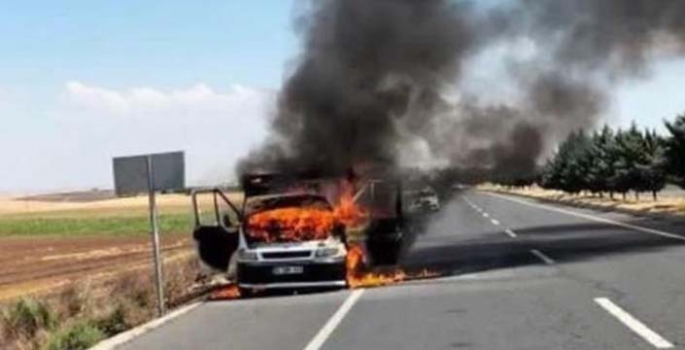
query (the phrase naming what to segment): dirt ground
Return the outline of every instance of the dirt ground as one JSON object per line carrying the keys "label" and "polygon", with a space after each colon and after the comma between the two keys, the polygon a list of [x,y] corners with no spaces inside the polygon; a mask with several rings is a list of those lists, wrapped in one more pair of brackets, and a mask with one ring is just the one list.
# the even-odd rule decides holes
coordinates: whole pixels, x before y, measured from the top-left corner
{"label": "dirt ground", "polygon": [[[134,269],[147,269],[151,271],[151,246],[149,234],[131,237],[100,236],[94,235],[82,237],[44,237],[39,235],[27,237],[0,237],[0,302],[33,294],[51,293],[75,283],[90,279],[105,279],[117,273]],[[50,200],[45,200],[41,197],[0,197],[0,219],[21,217],[36,218],[52,217],[56,215],[72,218],[87,217],[106,217],[114,215],[129,215],[138,216],[147,214],[148,200],[146,196],[123,198],[108,198],[83,201],[59,200],[58,195],[49,195]],[[167,260],[194,253],[191,232],[162,235],[162,255]],[[189,195],[160,195],[157,202],[161,212],[191,213],[191,203]]]}
{"label": "dirt ground", "polygon": [[[143,233],[139,236],[125,237],[91,235],[80,237],[52,237],[46,236],[0,237],[0,302],[27,295],[49,293],[87,279],[106,279],[117,273],[138,269],[151,269],[152,256],[150,238],[148,234]],[[87,201],[60,200],[57,195],[49,195],[49,201],[39,197],[0,197],[0,219],[60,217],[76,218],[83,217],[136,216],[147,215],[149,199],[145,196],[126,198],[97,198]],[[195,254],[191,232],[162,234],[162,255],[166,261]],[[158,196],[158,205],[161,213],[187,213],[191,215],[192,204],[189,196],[180,194]],[[211,199],[206,196],[200,199],[202,207],[211,207]],[[230,194],[231,200],[241,200],[240,194]]]}
{"label": "dirt ground", "polygon": [[[87,279],[102,279],[117,273],[142,268],[151,268],[151,245],[149,237],[81,237],[77,238],[9,237],[0,239],[0,301],[33,294],[47,293]],[[182,235],[171,235],[162,237],[162,255],[167,260],[194,253],[192,240],[189,233]]]}

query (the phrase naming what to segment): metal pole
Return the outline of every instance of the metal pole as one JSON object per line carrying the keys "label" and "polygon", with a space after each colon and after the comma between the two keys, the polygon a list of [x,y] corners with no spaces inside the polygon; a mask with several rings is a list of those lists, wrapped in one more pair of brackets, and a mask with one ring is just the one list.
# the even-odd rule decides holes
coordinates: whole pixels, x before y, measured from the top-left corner
{"label": "metal pole", "polygon": [[158,308],[158,312],[160,316],[165,314],[165,308],[163,284],[163,276],[162,265],[160,259],[160,243],[158,225],[158,219],[156,201],[156,197],[154,179],[154,171],[152,163],[152,156],[147,156],[147,168],[148,182],[150,215],[150,219],[152,231],[153,261],[156,287]]}

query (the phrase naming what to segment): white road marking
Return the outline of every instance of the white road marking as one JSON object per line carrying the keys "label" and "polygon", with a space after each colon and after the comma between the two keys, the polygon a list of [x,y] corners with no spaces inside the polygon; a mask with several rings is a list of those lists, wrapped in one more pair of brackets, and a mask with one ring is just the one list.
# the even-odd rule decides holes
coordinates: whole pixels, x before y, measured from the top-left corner
{"label": "white road marking", "polygon": [[536,249],[533,249],[529,251],[541,260],[546,264],[548,265],[552,265],[556,262],[554,260],[540,251]]}
{"label": "white road marking", "polygon": [[573,216],[584,218],[590,220],[609,224],[642,232],[683,241],[685,241],[685,237],[671,233],[649,228],[620,222],[587,214],[580,213],[572,211],[536,203],[530,203],[526,201],[508,197],[507,196],[491,193],[486,193],[486,194],[529,206],[562,213]]}
{"label": "white road marking", "polygon": [[506,232],[505,233],[511,237],[512,238],[516,238],[517,236],[515,232],[509,229],[508,229],[504,231]]}
{"label": "white road marking", "polygon": [[120,334],[108,339],[105,339],[89,349],[90,350],[109,350],[114,349],[124,344],[141,335],[159,327],[171,320],[180,316],[194,309],[202,304],[201,302],[197,302],[175,310],[160,318],[155,319],[147,323]]}
{"label": "white road marking", "polygon": [[350,310],[363,293],[365,289],[358,289],[353,291],[350,295],[335,313],[319,331],[304,349],[305,350],[319,350],[325,342],[339,324]]}
{"label": "white road marking", "polygon": [[607,298],[601,297],[603,298],[595,298],[594,301],[630,329],[645,340],[658,349],[666,349],[673,348],[673,344],[649,328],[643,323],[624,310]]}
{"label": "white road marking", "polygon": [[483,217],[488,218],[489,218],[489,214],[484,212],[482,215]]}
{"label": "white road marking", "polygon": [[491,219],[492,224],[498,226],[500,225],[500,222],[499,221],[495,219]]}

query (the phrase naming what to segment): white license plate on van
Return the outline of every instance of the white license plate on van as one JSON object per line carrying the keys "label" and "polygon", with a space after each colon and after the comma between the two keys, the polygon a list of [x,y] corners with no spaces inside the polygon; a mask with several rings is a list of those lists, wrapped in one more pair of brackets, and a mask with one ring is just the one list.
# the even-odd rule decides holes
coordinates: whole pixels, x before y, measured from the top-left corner
{"label": "white license plate on van", "polygon": [[303,267],[301,266],[279,266],[273,268],[273,274],[276,275],[283,275],[302,274],[303,272]]}

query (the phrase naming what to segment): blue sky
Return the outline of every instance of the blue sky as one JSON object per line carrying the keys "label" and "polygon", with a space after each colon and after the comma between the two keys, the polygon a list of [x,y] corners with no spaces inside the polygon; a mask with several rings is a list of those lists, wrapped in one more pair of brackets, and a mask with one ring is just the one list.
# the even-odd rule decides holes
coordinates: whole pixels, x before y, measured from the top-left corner
{"label": "blue sky", "polygon": [[202,81],[212,85],[224,85],[228,82],[271,88],[279,86],[284,62],[293,57],[297,43],[291,27],[292,2],[287,0],[223,1],[204,1],[200,3],[187,1],[145,1],[118,0],[105,2],[83,1],[50,1],[46,2],[24,1],[4,2],[0,14],[0,43],[3,52],[0,56],[0,80],[5,84],[33,87],[59,85],[66,80],[97,81],[114,88],[153,83],[161,88],[182,86]]}
{"label": "blue sky", "polygon": [[[260,102],[242,102],[235,89],[251,89],[260,94],[272,94],[281,84],[285,67],[297,56],[297,39],[292,29],[294,8],[291,0],[225,1],[135,1],[121,0],[106,2],[76,1],[15,1],[0,3],[0,116],[7,127],[0,129],[0,159],[12,166],[4,167],[0,192],[44,191],[94,187],[111,187],[110,157],[122,154],[183,149],[187,151],[190,182],[212,181],[230,172],[230,165],[219,165],[224,159],[231,163],[264,136],[258,130],[247,130],[250,140],[224,137],[239,128],[265,128],[259,123],[244,125],[246,118],[262,118]],[[151,117],[143,114],[152,113],[131,91],[142,88],[164,94],[167,114],[178,114],[173,108],[186,108],[185,114],[202,114],[194,117],[197,125],[182,125],[178,115],[168,128],[164,116]],[[107,93],[120,95],[130,103],[130,112],[115,114],[105,106],[95,106]],[[68,88],[71,81],[95,89],[86,107],[83,92],[78,96]],[[147,140],[146,129],[153,133],[165,129],[181,141],[167,140],[158,136]],[[198,87],[208,87],[200,101],[191,102],[183,98]],[[222,116],[242,112],[249,116]],[[195,132],[186,132],[187,126],[197,127]]]}
{"label": "blue sky", "polygon": [[[190,183],[210,183],[229,178],[234,162],[264,139],[275,96],[287,72],[297,57],[300,42],[293,30],[294,17],[298,9],[298,0],[175,1],[120,0],[107,2],[85,1],[5,1],[0,4],[0,97],[0,114],[4,127],[0,129],[0,159],[3,163],[0,192],[15,193],[112,186],[111,156],[182,149],[186,151]],[[654,67],[652,77],[646,81],[616,86],[613,105],[607,119],[610,124],[627,125],[634,119],[641,125],[660,128],[661,120],[685,110],[685,81],[685,62],[665,60]],[[493,67],[481,67],[485,72]]]}

